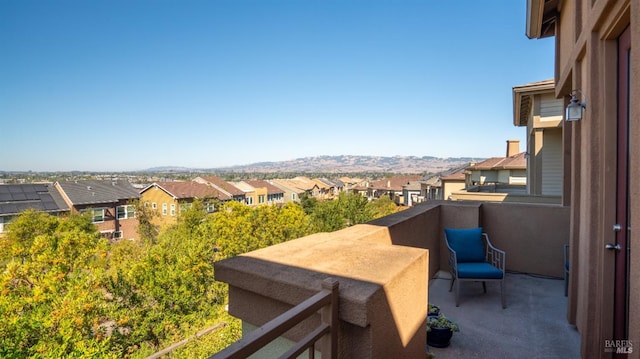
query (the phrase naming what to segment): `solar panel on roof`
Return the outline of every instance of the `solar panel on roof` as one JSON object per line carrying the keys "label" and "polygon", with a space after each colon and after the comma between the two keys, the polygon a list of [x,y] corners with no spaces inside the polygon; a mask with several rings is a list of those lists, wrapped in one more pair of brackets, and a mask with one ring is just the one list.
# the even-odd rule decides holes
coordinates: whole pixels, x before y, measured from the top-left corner
{"label": "solar panel on roof", "polygon": [[0,202],[9,201],[12,199],[12,195],[9,193],[0,193]]}
{"label": "solar panel on roof", "polygon": [[40,198],[40,197],[39,193],[35,192],[26,192],[24,193],[27,200],[39,200]]}
{"label": "solar panel on roof", "polygon": [[42,209],[46,211],[50,211],[57,210],[58,208],[58,206],[53,202],[42,202]]}
{"label": "solar panel on roof", "polygon": [[26,195],[23,193],[13,193],[13,197],[12,200],[17,201],[23,201],[27,199]]}
{"label": "solar panel on roof", "polygon": [[4,213],[19,213],[19,207],[14,204],[7,204],[5,207],[7,211]]}

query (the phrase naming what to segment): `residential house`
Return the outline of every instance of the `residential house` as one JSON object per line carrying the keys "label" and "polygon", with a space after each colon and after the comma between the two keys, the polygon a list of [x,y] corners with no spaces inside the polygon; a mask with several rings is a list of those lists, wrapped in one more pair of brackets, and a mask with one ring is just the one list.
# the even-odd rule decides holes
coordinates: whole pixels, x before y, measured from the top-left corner
{"label": "residential house", "polygon": [[25,210],[30,209],[55,215],[62,213],[69,212],[70,208],[62,198],[60,194],[52,184],[0,184],[0,236],[6,229],[6,225],[12,221],[17,216]]}
{"label": "residential house", "polygon": [[316,197],[320,199],[333,199],[333,197],[337,195],[337,190],[335,185],[329,181],[318,178],[314,178],[309,180],[316,184],[318,188],[318,193],[317,191]]}
{"label": "residential house", "polygon": [[467,186],[501,185],[520,186],[522,190],[526,188],[527,170],[525,152],[519,152],[519,140],[509,140],[507,143],[507,152],[505,157],[493,157],[475,164],[470,165],[467,169],[468,175]]}
{"label": "residential house", "polygon": [[[462,190],[466,187],[466,169],[473,164],[471,162],[463,165],[457,166],[440,172],[434,175],[427,176],[423,179],[421,193],[425,200],[438,200],[449,199],[451,193]],[[443,195],[446,191],[447,195]]]}
{"label": "residential house", "polygon": [[342,190],[348,192],[348,193],[353,191],[351,190],[356,187],[365,185],[364,181],[362,179],[358,178],[347,177],[345,176],[346,177],[341,177],[340,176],[339,181],[344,184]]}
{"label": "residential house", "polygon": [[223,194],[231,199],[239,202],[246,203],[245,192],[241,190],[232,184],[223,180],[219,177],[215,176],[206,176],[202,177],[196,177],[193,181],[211,186]]}
{"label": "residential house", "polygon": [[229,201],[231,197],[211,186],[204,184],[190,181],[188,182],[157,182],[150,185],[140,191],[140,198],[144,206],[156,211],[157,215],[152,219],[152,223],[162,226],[175,223],[177,222],[177,216],[182,212],[191,207],[193,201],[197,199],[202,201],[205,207],[207,212],[211,213],[215,211],[216,203],[220,201]]}
{"label": "residential house", "polygon": [[559,203],[558,197],[534,196],[527,194],[527,153],[519,151],[519,141],[510,139],[507,143],[507,157],[493,157],[467,167],[465,173],[466,177],[464,190],[460,184],[459,179],[453,181],[459,190],[446,191],[444,199],[502,202],[535,203]]}
{"label": "residential house", "polygon": [[285,204],[285,191],[274,185],[266,181],[262,180],[247,180],[243,182],[245,182],[261,192],[266,194],[266,199],[262,194],[258,194],[257,204]]}
{"label": "residential house", "polygon": [[423,182],[421,181],[410,181],[402,187],[403,197],[403,205],[408,206],[412,206],[418,203],[424,202],[425,198],[422,193],[422,186]]}
{"label": "residential house", "polygon": [[452,194],[457,192],[464,191],[467,186],[467,174],[463,171],[460,171],[444,176],[440,178],[442,189],[443,200],[449,200],[453,199]]}
{"label": "residential house", "polygon": [[372,182],[367,188],[367,195],[369,199],[376,199],[385,196],[389,196],[396,204],[400,204],[404,203],[403,194],[403,186],[407,185],[409,182],[418,180],[422,177],[419,175],[406,175],[404,176],[395,176],[388,178],[386,178]]}
{"label": "residential house", "polygon": [[345,191],[345,183],[338,179],[333,179],[329,180],[327,179],[323,179],[330,182],[334,185],[336,191],[336,195],[338,195],[340,193]]}
{"label": "residential house", "polygon": [[513,98],[514,126],[526,127],[527,137],[526,151],[527,155],[527,194],[534,195],[562,196],[562,123],[565,106],[564,100],[555,98],[555,84],[553,79],[513,87]]}
{"label": "residential house", "polygon": [[[526,35],[533,39],[555,36],[555,97],[563,99],[565,107],[572,110],[572,122],[567,115],[563,123],[562,148],[563,173],[562,204],[571,209],[568,243],[570,247],[570,268],[568,318],[580,331],[582,356],[613,356],[611,344],[630,339],[635,347],[640,339],[640,255],[629,248],[640,248],[640,235],[636,229],[640,227],[640,160],[640,129],[637,125],[640,117],[640,46],[636,46],[640,37],[640,0],[559,1],[555,0],[529,0],[526,4]],[[638,350],[634,347],[632,356],[638,358]]]}
{"label": "residential house", "polygon": [[301,195],[306,192],[304,189],[299,188],[291,183],[289,180],[283,179],[276,179],[268,181],[268,183],[283,191],[283,199],[285,203],[292,202],[299,203]]}
{"label": "residential house", "polygon": [[442,186],[441,175],[431,175],[425,177],[421,183],[421,196],[426,200],[431,200],[442,199]]}
{"label": "residential house", "polygon": [[328,193],[328,186],[322,185],[322,189],[318,182],[314,181],[307,177],[303,176],[298,176],[289,180],[291,184],[299,188],[304,190],[307,194],[318,199],[322,199],[326,198],[326,194]]}
{"label": "residential house", "polygon": [[277,179],[272,181],[272,184],[279,186],[283,186],[289,189],[293,192],[296,193],[298,198],[303,192],[312,197],[321,198],[321,191],[317,183],[306,177],[302,176],[299,176],[291,179]]}
{"label": "residential house", "polygon": [[325,191],[324,192],[325,199],[332,199],[336,197],[340,194],[340,185],[336,182],[326,178],[314,178],[313,181],[317,183],[319,188]]}
{"label": "residential house", "polygon": [[65,202],[70,208],[72,212],[91,212],[93,222],[106,239],[136,239],[138,222],[135,211],[135,202],[140,196],[137,189],[128,181],[108,180],[79,180],[77,181],[66,181],[56,182],[54,185]]}
{"label": "residential house", "polygon": [[250,185],[244,181],[238,181],[236,182],[229,182],[230,184],[244,192],[245,196],[245,204],[250,206],[254,206],[258,204],[258,197],[263,198],[263,202],[266,195],[266,188],[256,188]]}

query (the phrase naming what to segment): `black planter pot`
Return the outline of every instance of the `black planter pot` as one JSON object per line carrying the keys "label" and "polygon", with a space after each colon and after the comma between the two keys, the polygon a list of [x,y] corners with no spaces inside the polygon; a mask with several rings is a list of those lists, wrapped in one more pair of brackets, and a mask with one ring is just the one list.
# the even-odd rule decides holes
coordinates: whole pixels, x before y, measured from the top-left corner
{"label": "black planter pot", "polygon": [[448,347],[450,343],[450,340],[454,332],[447,328],[446,329],[440,328],[431,328],[431,331],[427,332],[427,344],[430,346],[440,348]]}

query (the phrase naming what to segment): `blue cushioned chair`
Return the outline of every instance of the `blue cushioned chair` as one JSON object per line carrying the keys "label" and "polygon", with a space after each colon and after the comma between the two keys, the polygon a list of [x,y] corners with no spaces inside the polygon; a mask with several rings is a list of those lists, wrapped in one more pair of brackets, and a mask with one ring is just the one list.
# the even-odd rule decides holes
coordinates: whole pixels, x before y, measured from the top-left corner
{"label": "blue cushioned chair", "polygon": [[461,281],[482,281],[484,291],[486,294],[486,281],[500,281],[501,293],[502,307],[506,309],[506,304],[504,290],[505,266],[505,252],[494,247],[491,243],[487,234],[482,232],[482,227],[477,228],[459,229],[445,228],[445,241],[449,250],[449,260],[450,270],[452,277],[450,291],[455,287],[456,306],[459,306],[459,286]]}

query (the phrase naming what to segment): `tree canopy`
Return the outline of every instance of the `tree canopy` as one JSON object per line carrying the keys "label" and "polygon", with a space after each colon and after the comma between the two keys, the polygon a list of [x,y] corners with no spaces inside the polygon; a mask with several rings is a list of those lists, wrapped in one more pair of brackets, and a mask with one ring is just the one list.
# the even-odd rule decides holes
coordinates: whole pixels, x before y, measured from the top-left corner
{"label": "tree canopy", "polygon": [[177,223],[160,229],[151,225],[151,213],[139,205],[136,214],[140,222],[139,240],[110,242],[102,237],[87,215],[54,216],[29,210],[23,213],[11,222],[0,243],[0,357],[28,357],[51,358],[67,357],[134,358],[147,356],[204,328],[218,322],[225,322],[224,328],[185,347],[174,354],[178,357],[207,356],[238,339],[240,334],[240,322],[223,311],[227,300],[227,285],[215,281],[215,261],[304,236],[319,231],[331,231],[371,220],[392,210],[393,203],[375,203],[355,194],[341,194],[335,200],[325,201],[305,198],[302,204],[289,203],[282,206],[249,206],[233,201],[222,204],[216,213],[207,214],[201,202],[195,201],[189,209],[180,213]]}

